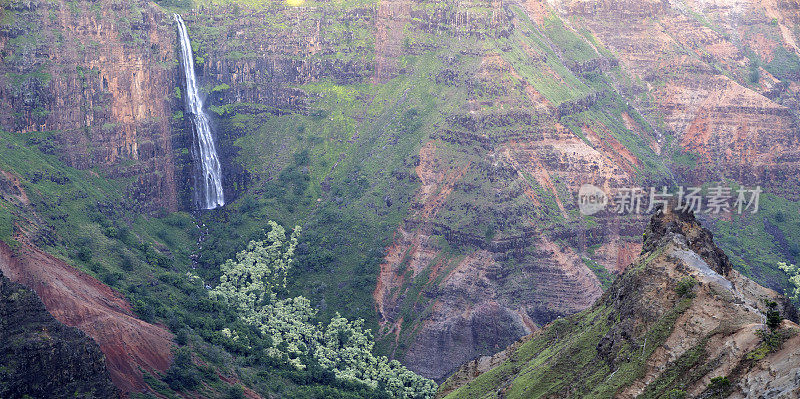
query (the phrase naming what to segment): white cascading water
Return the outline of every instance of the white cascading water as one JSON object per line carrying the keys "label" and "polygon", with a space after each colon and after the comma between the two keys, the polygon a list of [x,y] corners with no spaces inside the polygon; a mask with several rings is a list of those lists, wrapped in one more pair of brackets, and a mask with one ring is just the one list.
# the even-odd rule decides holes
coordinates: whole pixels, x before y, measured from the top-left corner
{"label": "white cascading water", "polygon": [[204,209],[213,209],[225,205],[222,183],[221,167],[215,146],[210,126],[209,118],[203,109],[203,102],[199,95],[190,40],[185,23],[179,15],[174,14],[174,19],[178,24],[182,64],[184,71],[186,83],[185,103],[194,127],[195,144],[192,151],[199,162],[199,174],[196,179],[195,196],[198,207]]}

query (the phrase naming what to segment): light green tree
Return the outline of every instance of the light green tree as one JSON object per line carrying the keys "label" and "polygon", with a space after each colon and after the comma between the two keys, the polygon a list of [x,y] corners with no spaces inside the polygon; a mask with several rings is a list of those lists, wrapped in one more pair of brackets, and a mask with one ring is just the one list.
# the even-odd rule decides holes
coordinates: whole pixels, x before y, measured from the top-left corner
{"label": "light green tree", "polygon": [[794,287],[788,291],[787,295],[790,299],[796,303],[800,302],[800,267],[794,264],[788,264],[784,262],[780,262],[778,265],[780,269],[784,271],[788,276],[789,283]]}
{"label": "light green tree", "polygon": [[266,241],[251,241],[248,245],[246,250],[237,253],[237,260],[228,259],[221,267],[220,284],[210,292],[210,296],[236,309],[243,318],[249,322],[262,310],[265,305],[272,304],[276,299],[276,290],[285,289],[287,274],[292,262],[300,228],[296,226],[287,242],[285,229],[273,221],[268,221],[271,228],[267,234]]}
{"label": "light green tree", "polygon": [[[306,368],[301,359],[307,355],[311,355],[322,368],[332,371],[337,379],[363,383],[374,388],[382,387],[395,398],[432,398],[436,391],[436,383],[412,372],[397,361],[373,354],[374,340],[371,331],[363,328],[364,320],[349,321],[337,313],[326,326],[315,322],[316,312],[309,300],[301,296],[290,298],[278,298],[286,287],[288,271],[291,267],[300,229],[296,226],[288,240],[284,228],[270,220],[270,229],[264,241],[251,241],[245,250],[238,253],[235,260],[228,260],[221,267],[220,284],[210,291],[210,296],[236,310],[243,321],[257,327],[263,334],[272,337],[273,346],[266,350],[266,355],[277,358],[287,357],[290,363],[298,369]],[[228,328],[221,332],[231,338],[237,337]]]}

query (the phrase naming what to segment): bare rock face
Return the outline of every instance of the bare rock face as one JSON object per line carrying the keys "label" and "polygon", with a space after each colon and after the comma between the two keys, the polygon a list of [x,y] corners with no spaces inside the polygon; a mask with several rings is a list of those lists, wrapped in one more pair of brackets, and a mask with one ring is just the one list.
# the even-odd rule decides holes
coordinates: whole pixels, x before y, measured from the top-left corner
{"label": "bare rock face", "polygon": [[713,243],[713,234],[708,230],[702,227],[692,214],[667,208],[666,210],[662,209],[656,213],[658,217],[653,217],[644,233],[644,241],[642,252],[652,252],[660,245],[663,238],[671,233],[680,234],[684,237],[690,249],[701,256],[711,266],[716,273],[726,276],[733,270],[726,254]]}
{"label": "bare rock face", "polygon": [[792,177],[800,162],[800,140],[797,73],[777,66],[798,53],[796,33],[798,3],[790,1],[745,2],[729,1],[676,3],[663,1],[628,2],[588,1],[551,1],[562,15],[591,30],[605,46],[618,55],[623,65],[646,82],[658,105],[657,109],[666,124],[665,137],[658,138],[662,145],[673,139],[677,148],[694,158],[693,164],[671,166],[686,182],[698,183],[729,178],[744,184],[766,186],[773,194],[796,199],[798,180]]}
{"label": "bare rock face", "polygon": [[131,178],[129,195],[152,209],[160,207],[174,211],[178,206],[178,186],[172,141],[181,142],[172,133],[173,111],[180,109],[175,90],[179,83],[175,52],[176,34],[168,15],[153,4],[144,1],[124,2],[105,1],[12,1],[4,4],[4,15],[10,15],[0,33],[4,59],[0,66],[0,123],[5,130],[21,133],[50,132],[48,148],[70,166],[82,169],[97,168],[112,178]]}
{"label": "bare rock face", "polygon": [[[583,140],[561,123],[562,118],[585,111],[603,99],[604,94],[594,93],[553,105],[500,54],[486,51],[472,79],[489,85],[508,75],[519,80],[483,99],[468,99],[468,112],[451,116],[420,149],[415,170],[420,185],[404,223],[395,231],[393,243],[387,250],[373,295],[381,325],[380,333],[400,355],[403,362],[424,375],[441,380],[461,362],[492,353],[558,317],[573,314],[591,305],[602,293],[601,282],[589,266],[588,247],[595,247],[593,256],[612,272],[622,271],[640,251],[637,232],[645,222],[641,218],[605,213],[588,222],[578,211],[574,195],[583,184],[592,184],[608,189],[632,185],[644,161],[622,144],[611,130],[602,124],[580,126]],[[514,18],[504,25],[507,29],[522,29]],[[631,130],[640,129],[631,119]],[[499,126],[504,134],[492,133]],[[603,61],[594,66],[602,71]]]}
{"label": "bare rock face", "polygon": [[77,328],[65,326],[50,315],[37,295],[23,285],[9,281],[0,270],[0,370],[0,396],[7,398],[32,397],[43,398],[67,397],[86,398],[111,398],[119,396],[119,392],[110,381],[103,354],[96,343]]}
{"label": "bare rock face", "polygon": [[[692,214],[665,209],[656,212],[647,228],[645,247],[640,257],[603,295],[592,307],[576,315],[556,321],[491,357],[483,357],[466,364],[441,386],[439,395],[454,398],[480,397],[488,393],[512,397],[582,397],[591,396],[627,398],[682,394],[688,397],[750,397],[755,393],[794,398],[800,389],[796,363],[800,357],[800,326],[796,325],[797,314],[784,297],[751,281],[734,270],[726,269],[727,258],[713,243],[710,233],[697,223]],[[772,330],[763,323],[771,301],[782,303],[778,308],[785,319]]]}

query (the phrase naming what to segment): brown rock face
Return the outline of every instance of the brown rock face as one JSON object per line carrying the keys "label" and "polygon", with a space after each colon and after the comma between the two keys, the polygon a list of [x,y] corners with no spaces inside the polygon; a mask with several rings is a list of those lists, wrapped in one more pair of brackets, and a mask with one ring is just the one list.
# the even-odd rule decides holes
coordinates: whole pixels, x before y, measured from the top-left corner
{"label": "brown rock face", "polygon": [[140,369],[149,372],[165,372],[171,361],[171,346],[172,334],[163,327],[152,325],[135,318],[129,304],[118,294],[102,283],[32,246],[23,243],[14,251],[4,243],[0,243],[0,268],[9,279],[31,288],[42,300],[48,312],[63,324],[80,329],[95,341],[105,355],[106,363],[111,379],[120,390],[126,393],[142,391],[146,387]]}
{"label": "brown rock face", "polygon": [[131,178],[129,195],[152,208],[177,209],[178,202],[171,127],[173,109],[180,109],[173,94],[178,84],[178,70],[175,61],[175,31],[167,14],[149,2],[81,1],[75,2],[13,1],[4,5],[4,13],[11,16],[0,33],[0,45],[3,49],[4,58],[0,65],[0,122],[4,129],[21,133],[36,131],[52,132],[58,154],[68,165],[82,169],[97,167],[110,178]]}
{"label": "brown rock face", "polygon": [[[487,126],[509,125],[533,119],[525,110],[497,116],[477,108],[469,115],[453,116],[453,124],[470,133],[454,133],[455,127],[447,127],[437,134],[445,143],[430,141],[420,149],[416,171],[421,184],[404,224],[395,232],[373,294],[382,326],[381,333],[393,342],[394,349],[403,351],[402,360],[417,372],[440,380],[458,363],[496,351],[558,316],[575,313],[590,305],[602,292],[597,276],[586,266],[586,247],[597,244],[596,257],[611,270],[621,271],[640,250],[629,230],[640,221],[611,214],[599,217],[596,227],[585,227],[572,196],[584,182],[607,188],[629,186],[641,161],[622,146],[605,127],[584,128],[586,140],[579,139],[552,117],[557,112],[528,85],[519,87],[541,120],[506,137],[486,137]],[[486,56],[477,75],[490,82],[495,74],[516,73],[501,57]],[[482,236],[481,225],[465,225],[457,219],[465,213],[488,225],[497,220],[502,227],[491,237]],[[452,155],[444,149],[452,142],[477,152],[477,156]],[[442,242],[475,248],[457,254],[444,249]],[[475,175],[484,177],[490,186],[485,197],[480,193]],[[562,220],[562,228],[553,228],[551,220]],[[493,200],[480,203],[486,196]]]}
{"label": "brown rock face", "polygon": [[[745,184],[766,186],[770,193],[795,199],[798,191],[794,172],[800,165],[800,131],[798,123],[797,74],[775,67],[779,61],[770,63],[783,54],[798,53],[796,33],[798,7],[795,1],[739,2],[735,1],[699,2],[691,1],[682,6],[662,1],[630,2],[604,1],[555,1],[561,14],[590,29],[602,43],[619,56],[625,67],[648,83],[667,128],[665,133],[674,138],[678,149],[696,156],[696,165],[672,165],[684,181],[693,184],[730,178]],[[760,64],[781,75],[777,78],[761,67],[753,73],[754,58],[760,58]],[[668,144],[662,136],[658,142]]]}

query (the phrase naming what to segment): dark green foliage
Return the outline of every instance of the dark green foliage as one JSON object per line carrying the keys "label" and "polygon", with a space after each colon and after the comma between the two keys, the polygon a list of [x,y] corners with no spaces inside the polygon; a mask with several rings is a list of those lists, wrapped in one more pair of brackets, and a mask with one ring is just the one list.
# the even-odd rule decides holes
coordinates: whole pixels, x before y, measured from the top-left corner
{"label": "dark green foliage", "polygon": [[777,46],[774,52],[772,61],[765,65],[765,69],[778,78],[782,80],[795,80],[800,79],[800,57],[793,51],[788,50],[782,46]]}
{"label": "dark green foliage", "polygon": [[707,388],[707,390],[713,398],[720,398],[725,397],[725,395],[730,388],[731,387],[731,383],[728,377],[725,376],[713,377]]}
{"label": "dark green foliage", "polygon": [[227,396],[228,399],[244,399],[244,391],[242,387],[242,386],[237,384],[237,385],[232,386],[229,390]]}
{"label": "dark green foliage", "polygon": [[85,245],[80,247],[79,247],[75,254],[76,259],[82,262],[89,262],[92,258],[92,249]]}
{"label": "dark green foliage", "polygon": [[751,60],[748,66],[748,81],[751,83],[758,83],[760,79],[760,69],[758,63],[754,62]]}
{"label": "dark green foliage", "polygon": [[747,358],[753,360],[758,360],[763,359],[767,355],[781,349],[784,342],[798,333],[797,329],[777,330],[765,330],[761,329],[756,333],[762,340],[761,344],[754,350],[747,354]]}
{"label": "dark green foliage", "polygon": [[777,302],[769,300],[766,302],[768,309],[766,313],[767,323],[766,323],[770,330],[775,330],[780,326],[782,319],[780,313],[777,309]]}
{"label": "dark green foliage", "polygon": [[183,346],[187,344],[188,340],[188,333],[186,329],[180,329],[177,334],[175,340],[175,342],[179,345]]}
{"label": "dark green foliage", "polygon": [[666,395],[666,399],[683,399],[687,396],[686,392],[680,389],[674,389],[669,391]]}
{"label": "dark green foliage", "polygon": [[173,363],[167,371],[164,381],[174,390],[191,390],[198,386],[201,380],[200,374],[197,368],[192,361],[192,353],[188,347],[182,347],[175,350]]}
{"label": "dark green foliage", "polygon": [[193,0],[157,0],[155,2],[164,7],[187,9],[191,8],[193,5]]}
{"label": "dark green foliage", "polygon": [[685,277],[680,280],[675,288],[675,292],[682,297],[695,297],[693,290],[697,283],[697,280],[692,277]]}

